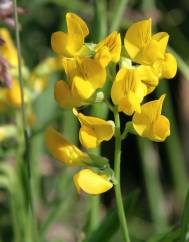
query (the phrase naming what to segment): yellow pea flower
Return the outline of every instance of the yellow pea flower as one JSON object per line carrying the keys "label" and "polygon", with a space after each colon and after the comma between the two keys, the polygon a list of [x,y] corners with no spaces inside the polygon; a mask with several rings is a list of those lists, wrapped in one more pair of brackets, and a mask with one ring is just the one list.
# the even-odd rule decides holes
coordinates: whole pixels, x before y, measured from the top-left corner
{"label": "yellow pea flower", "polygon": [[6,42],[2,45],[0,45],[0,52],[3,57],[7,60],[12,67],[17,67],[18,63],[17,51],[15,46],[12,40],[11,36],[9,32],[6,28],[0,28],[0,37]]}
{"label": "yellow pea flower", "polygon": [[67,33],[66,33],[59,31],[52,34],[51,41],[51,45],[53,50],[57,53],[62,55],[66,57],[70,57],[79,56],[84,54],[85,55],[87,51],[87,47],[84,45],[84,41],[85,37],[89,34],[89,31],[87,26],[83,19],[80,18],[80,17],[73,13],[67,13],[66,16],[67,29]]}
{"label": "yellow pea flower", "polygon": [[97,58],[102,65],[105,66],[111,61],[116,63],[118,62],[120,58],[121,48],[121,39],[120,34],[116,32],[112,32],[111,34],[104,39],[98,44],[97,44],[95,48],[96,54],[95,58]]}
{"label": "yellow pea flower", "polygon": [[95,93],[98,88],[102,88],[105,82],[106,78],[106,71],[104,67],[95,59],[91,59],[87,57],[78,57],[74,59],[63,58],[61,61],[67,76],[68,76],[68,83],[60,81],[55,85],[55,100],[59,103],[61,107],[77,107],[88,104],[93,101],[93,97]]}
{"label": "yellow pea flower", "polygon": [[13,107],[17,108],[21,106],[21,93],[19,84],[17,80],[13,80],[12,83],[12,84],[11,88],[6,88],[6,99],[7,103]]}
{"label": "yellow pea flower", "polygon": [[81,124],[81,127],[79,133],[79,137],[81,144],[87,148],[94,148],[103,141],[107,141],[111,139],[114,133],[115,127],[114,128],[114,123],[111,121],[106,121],[102,119],[90,116],[86,116],[81,113],[78,113],[76,109],[73,109],[74,114],[77,116]]}
{"label": "yellow pea flower", "polygon": [[168,119],[163,115],[161,115],[162,107],[165,96],[166,95],[162,95],[159,99],[154,101],[148,102],[141,106],[141,113],[135,113],[132,120],[135,131],[141,136],[148,138],[153,141],[160,142],[164,141],[170,134],[170,124]]}
{"label": "yellow pea flower", "polygon": [[73,179],[78,192],[79,192],[82,190],[88,194],[97,195],[105,192],[112,188],[113,184],[109,181],[107,176],[104,174],[98,174],[87,168],[80,171],[74,175]]}
{"label": "yellow pea flower", "polygon": [[67,140],[58,132],[54,129],[52,128],[48,128],[45,135],[46,144],[47,144],[49,150],[54,157],[56,159],[70,166],[80,166],[85,164],[85,161],[90,160],[89,156],[85,153],[72,144]]}
{"label": "yellow pea flower", "polygon": [[111,93],[112,100],[114,104],[118,106],[118,110],[119,112],[123,112],[128,115],[132,115],[135,111],[140,112],[140,103],[142,102],[143,98],[147,93],[147,87],[141,82],[141,78],[136,68],[121,68],[117,74],[112,86]]}
{"label": "yellow pea flower", "polygon": [[146,20],[145,20],[135,23],[130,27],[126,33],[124,40],[124,44],[127,51],[132,60],[140,64],[148,65],[152,65],[155,61],[161,59],[163,61],[169,37],[169,35],[165,32],[160,32],[156,34],[152,35],[151,30],[151,25],[152,21],[151,18]]}

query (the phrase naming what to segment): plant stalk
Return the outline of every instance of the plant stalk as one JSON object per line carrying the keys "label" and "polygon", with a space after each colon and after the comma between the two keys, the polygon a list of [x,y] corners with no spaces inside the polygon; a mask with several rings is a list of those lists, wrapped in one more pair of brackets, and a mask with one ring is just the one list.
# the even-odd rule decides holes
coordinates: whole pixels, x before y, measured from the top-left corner
{"label": "plant stalk", "polygon": [[121,156],[121,138],[120,125],[120,121],[119,114],[116,107],[115,107],[114,111],[115,127],[115,145],[114,164],[114,168],[115,178],[117,182],[114,187],[115,190],[116,202],[118,214],[120,225],[122,231],[123,237],[125,242],[130,242],[129,234],[128,229],[127,222],[124,209],[121,191],[120,178],[120,174]]}

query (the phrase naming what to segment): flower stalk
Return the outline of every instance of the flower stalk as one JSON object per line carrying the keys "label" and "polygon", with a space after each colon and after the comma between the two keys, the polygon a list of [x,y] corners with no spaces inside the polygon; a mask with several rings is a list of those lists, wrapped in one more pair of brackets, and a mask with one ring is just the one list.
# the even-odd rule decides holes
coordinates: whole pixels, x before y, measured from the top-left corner
{"label": "flower stalk", "polygon": [[120,125],[120,121],[119,114],[117,110],[117,107],[115,107],[114,110],[115,128],[115,145],[114,164],[114,168],[115,178],[117,182],[114,187],[115,191],[116,200],[118,215],[123,236],[125,242],[130,242],[129,234],[128,229],[127,222],[124,209],[121,191],[120,180],[120,174],[121,156],[121,138]]}

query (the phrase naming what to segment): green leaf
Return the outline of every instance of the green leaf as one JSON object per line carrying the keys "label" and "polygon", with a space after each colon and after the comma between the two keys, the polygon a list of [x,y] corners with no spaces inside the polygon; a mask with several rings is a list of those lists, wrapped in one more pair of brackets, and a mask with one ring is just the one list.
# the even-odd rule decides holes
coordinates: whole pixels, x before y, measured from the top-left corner
{"label": "green leaf", "polygon": [[186,236],[188,228],[189,220],[189,189],[186,197],[185,202],[185,203],[182,216],[181,221],[181,225],[180,240],[182,242],[186,242]]}
{"label": "green leaf", "polygon": [[[87,237],[84,241],[85,242],[97,242],[101,241],[105,242],[109,241],[118,230],[119,228],[119,222],[118,218],[117,209],[115,208],[113,208],[109,210],[104,218],[96,230]],[[138,200],[139,192],[137,189],[136,191],[135,191],[128,195],[126,199],[124,199],[124,208],[126,212],[127,210],[127,217],[129,217],[132,213],[132,212],[135,207],[137,200]]]}

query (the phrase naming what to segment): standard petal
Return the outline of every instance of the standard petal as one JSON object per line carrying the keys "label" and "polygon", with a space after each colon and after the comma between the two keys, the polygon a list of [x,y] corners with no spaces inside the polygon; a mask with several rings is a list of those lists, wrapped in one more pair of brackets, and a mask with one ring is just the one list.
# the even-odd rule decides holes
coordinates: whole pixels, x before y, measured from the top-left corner
{"label": "standard petal", "polygon": [[83,37],[86,37],[89,33],[89,31],[87,25],[84,20],[77,15],[73,13],[70,12],[66,14],[66,19],[68,31],[69,34],[78,34],[82,33]]}
{"label": "standard petal", "polygon": [[91,170],[89,169],[83,169],[75,175],[74,176],[74,182],[76,185],[77,190],[81,190],[80,189],[89,194],[96,195],[103,193],[112,188],[113,184],[106,179],[105,176],[99,175]]}
{"label": "standard petal", "polygon": [[68,37],[66,33],[59,31],[58,32],[54,32],[51,37],[51,44],[53,51],[54,51],[59,54],[66,55],[67,53],[66,47],[68,42]]}
{"label": "standard petal", "polygon": [[77,166],[84,165],[84,163],[85,161],[90,159],[87,154],[78,149],[75,145],[72,144],[68,141],[58,132],[54,129],[52,128],[48,128],[45,135],[46,144],[47,144],[49,150],[54,157],[56,159],[62,162],[71,166]]}
{"label": "standard petal", "polygon": [[133,59],[136,57],[141,50],[143,48],[147,45],[148,45],[151,39],[151,19],[147,19],[147,20],[140,21],[136,23],[135,23],[130,27],[126,33],[124,40],[124,45],[130,57]]}
{"label": "standard petal", "polygon": [[78,71],[78,76],[79,76],[87,81],[89,81],[93,87],[95,89],[103,87],[104,83],[105,85],[106,75],[106,69],[101,65],[97,59],[93,59],[85,57],[78,57],[77,59],[78,67],[77,65]]}

